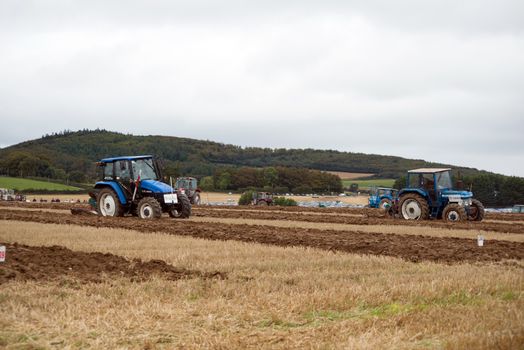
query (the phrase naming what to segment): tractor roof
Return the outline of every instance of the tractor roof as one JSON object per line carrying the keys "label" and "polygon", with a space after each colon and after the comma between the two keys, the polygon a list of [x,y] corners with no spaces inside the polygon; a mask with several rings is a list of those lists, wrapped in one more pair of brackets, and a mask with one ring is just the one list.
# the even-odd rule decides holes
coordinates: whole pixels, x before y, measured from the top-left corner
{"label": "tractor roof", "polygon": [[124,156],[108,158],[103,159],[99,162],[104,163],[111,163],[116,161],[125,160],[133,160],[142,159],[153,158],[153,156],[151,155],[143,155],[139,156]]}
{"label": "tractor roof", "polygon": [[452,170],[449,168],[421,168],[417,169],[409,170],[408,173],[435,173],[448,171]]}

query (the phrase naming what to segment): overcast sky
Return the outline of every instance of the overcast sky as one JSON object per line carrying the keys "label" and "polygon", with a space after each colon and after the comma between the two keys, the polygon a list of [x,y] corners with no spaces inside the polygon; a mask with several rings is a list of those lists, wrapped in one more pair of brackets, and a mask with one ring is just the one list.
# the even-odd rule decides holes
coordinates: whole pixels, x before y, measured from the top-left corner
{"label": "overcast sky", "polygon": [[203,139],[245,146],[334,149],[344,151],[393,155],[479,168],[509,175],[524,176],[524,0],[444,0],[432,1],[410,0],[322,0],[259,1],[237,0],[208,1],[102,0],[0,0],[0,148],[64,129],[100,128],[134,134],[155,134]]}

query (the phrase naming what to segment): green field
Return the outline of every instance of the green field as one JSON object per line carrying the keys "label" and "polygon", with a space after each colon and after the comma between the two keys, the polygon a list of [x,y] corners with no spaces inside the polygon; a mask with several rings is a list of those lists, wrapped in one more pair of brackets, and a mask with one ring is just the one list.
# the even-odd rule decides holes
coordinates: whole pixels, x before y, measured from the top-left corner
{"label": "green field", "polygon": [[343,184],[344,187],[348,187],[353,183],[357,183],[359,187],[359,189],[364,189],[375,186],[378,187],[393,187],[393,185],[395,181],[395,179],[373,179],[369,180],[342,180]]}
{"label": "green field", "polygon": [[61,191],[77,191],[82,189],[80,188],[66,185],[50,182],[33,180],[29,179],[8,177],[0,177],[0,188],[14,189],[19,191],[31,189],[38,190]]}

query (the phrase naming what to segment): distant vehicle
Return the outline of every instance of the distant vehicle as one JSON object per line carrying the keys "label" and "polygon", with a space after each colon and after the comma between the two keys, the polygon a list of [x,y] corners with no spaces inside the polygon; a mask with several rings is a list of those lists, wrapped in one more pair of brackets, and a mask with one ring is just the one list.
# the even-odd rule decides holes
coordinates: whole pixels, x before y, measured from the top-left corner
{"label": "distant vehicle", "polygon": [[192,177],[180,177],[176,179],[175,188],[186,194],[192,204],[196,205],[200,205],[201,201],[201,195],[200,197],[201,190],[198,186],[197,179]]}
{"label": "distant vehicle", "polygon": [[369,200],[368,198],[370,208],[375,208],[386,209],[392,206],[398,196],[398,190],[392,188],[380,187],[371,188]]}
{"label": "distant vehicle", "polygon": [[273,195],[267,192],[255,192],[253,193],[252,204],[255,205],[263,205],[261,206],[273,205]]}
{"label": "distant vehicle", "polygon": [[524,213],[524,205],[514,205],[512,209],[512,213]]}
{"label": "distant vehicle", "polygon": [[26,196],[21,194],[15,194],[15,191],[11,189],[0,188],[0,200],[9,201],[24,201],[26,200]]}

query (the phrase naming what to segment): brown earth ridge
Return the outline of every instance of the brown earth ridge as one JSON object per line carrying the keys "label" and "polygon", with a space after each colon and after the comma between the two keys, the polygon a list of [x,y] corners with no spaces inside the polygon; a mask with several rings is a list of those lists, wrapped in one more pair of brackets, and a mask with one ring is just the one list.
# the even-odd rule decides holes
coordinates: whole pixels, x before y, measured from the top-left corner
{"label": "brown earth ridge", "polygon": [[[240,225],[217,223],[189,222],[164,218],[158,220],[146,221],[131,217],[115,218],[92,216],[74,216],[69,214],[37,211],[11,210],[0,207],[0,220],[11,220],[46,223],[127,229],[147,233],[160,232],[169,234],[215,240],[231,240],[260,243],[286,247],[291,246],[311,247],[336,252],[392,256],[415,262],[426,261],[445,263],[476,262],[488,262],[512,259],[520,260],[524,259],[524,243],[498,240],[491,240],[484,247],[478,247],[475,239],[413,235],[370,233],[358,231],[343,231],[297,228],[274,227],[251,225]],[[424,230],[424,226],[420,225],[420,231]],[[390,218],[381,220],[391,222]]]}

